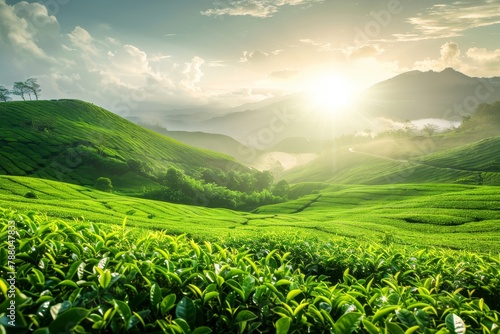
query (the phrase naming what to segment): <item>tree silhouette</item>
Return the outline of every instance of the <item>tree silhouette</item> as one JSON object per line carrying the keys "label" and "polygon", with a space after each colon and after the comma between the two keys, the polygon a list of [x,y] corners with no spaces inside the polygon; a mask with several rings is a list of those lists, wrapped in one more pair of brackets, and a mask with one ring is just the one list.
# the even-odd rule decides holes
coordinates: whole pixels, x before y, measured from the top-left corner
{"label": "tree silhouette", "polygon": [[438,132],[440,128],[436,125],[431,123],[426,123],[423,127],[422,131],[425,133],[427,133],[429,137]]}
{"label": "tree silhouette", "polygon": [[28,92],[27,91],[25,84],[22,82],[15,82],[14,84],[12,93],[15,95],[21,96],[21,97],[24,101],[26,100],[24,95]]}
{"label": "tree silhouette", "polygon": [[[38,83],[36,78],[28,78],[24,83],[25,89],[28,90],[29,93],[33,93],[34,97],[35,95],[36,100],[38,100],[41,93],[41,89],[39,84]],[[30,98],[31,100],[31,96],[30,94]]]}
{"label": "tree silhouette", "polygon": [[6,102],[11,100],[10,96],[9,96],[11,93],[8,89],[3,86],[0,86],[0,101]]}

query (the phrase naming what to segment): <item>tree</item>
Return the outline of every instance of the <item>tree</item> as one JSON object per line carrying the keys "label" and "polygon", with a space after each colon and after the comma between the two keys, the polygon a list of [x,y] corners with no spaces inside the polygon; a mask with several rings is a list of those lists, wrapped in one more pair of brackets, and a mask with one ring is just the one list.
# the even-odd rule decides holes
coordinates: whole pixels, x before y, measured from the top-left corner
{"label": "tree", "polygon": [[274,187],[272,193],[273,195],[278,196],[284,199],[287,199],[289,194],[290,188],[288,182],[285,180],[280,180]]}
{"label": "tree", "polygon": [[414,134],[417,128],[410,120],[405,120],[405,121],[403,124],[403,128],[406,134],[406,135],[411,136]]}
{"label": "tree", "polygon": [[113,187],[112,188],[112,183],[110,179],[105,177],[99,177],[94,185],[94,187],[95,189],[107,192],[111,192]]}
{"label": "tree", "polygon": [[181,187],[184,179],[184,172],[174,167],[169,167],[167,170],[164,180],[164,181],[169,188],[173,190],[180,190]]}
{"label": "tree", "polygon": [[12,93],[15,95],[19,95],[24,101],[26,100],[24,95],[28,92],[27,91],[25,84],[22,82],[15,82],[14,84]]}
{"label": "tree", "polygon": [[259,173],[258,173],[256,177],[256,182],[255,187],[259,192],[265,189],[269,189],[272,186],[273,182],[273,176],[271,172],[269,171],[264,171]]}
{"label": "tree", "polygon": [[[28,91],[29,95],[31,92],[35,96],[36,100],[38,100],[41,93],[41,89],[39,84],[38,83],[36,78],[28,78],[24,83],[25,89]],[[30,99],[31,99],[31,95],[30,95]]]}
{"label": "tree", "polygon": [[10,96],[9,96],[11,93],[8,89],[3,86],[0,86],[0,101],[5,102],[6,102],[11,100]]}
{"label": "tree", "polygon": [[423,127],[422,131],[427,134],[428,134],[429,137],[438,132],[440,128],[436,125],[431,123],[426,123]]}

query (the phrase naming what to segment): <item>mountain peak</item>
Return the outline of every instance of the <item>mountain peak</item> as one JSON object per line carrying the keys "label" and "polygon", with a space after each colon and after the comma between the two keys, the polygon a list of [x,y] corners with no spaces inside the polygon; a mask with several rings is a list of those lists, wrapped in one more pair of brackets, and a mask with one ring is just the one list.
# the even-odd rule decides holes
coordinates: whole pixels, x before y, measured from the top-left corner
{"label": "mountain peak", "polygon": [[439,73],[446,75],[453,75],[467,78],[471,78],[470,77],[463,73],[456,70],[451,67],[448,67],[446,68],[440,72]]}

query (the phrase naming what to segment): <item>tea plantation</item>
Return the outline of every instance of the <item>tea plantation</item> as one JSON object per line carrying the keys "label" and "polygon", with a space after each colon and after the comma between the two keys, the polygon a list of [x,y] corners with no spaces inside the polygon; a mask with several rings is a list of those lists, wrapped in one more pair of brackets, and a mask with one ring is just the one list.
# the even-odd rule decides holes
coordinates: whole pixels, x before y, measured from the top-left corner
{"label": "tea plantation", "polygon": [[[90,222],[68,223],[32,213],[25,214],[3,209],[0,213],[2,239],[10,235],[17,239],[15,255],[11,255],[5,247],[0,249],[2,277],[0,281],[2,317],[0,321],[3,332],[13,330],[10,321],[15,321],[15,331],[21,333],[151,332],[166,333],[458,333],[499,333],[500,299],[499,271],[500,256],[432,248],[390,247],[345,239],[337,239],[326,243],[291,235],[269,234],[254,238],[230,238],[214,242],[196,242],[184,235],[174,236],[166,233],[127,228],[125,219],[122,226],[105,226]],[[13,312],[6,309],[13,301],[15,306]]]}

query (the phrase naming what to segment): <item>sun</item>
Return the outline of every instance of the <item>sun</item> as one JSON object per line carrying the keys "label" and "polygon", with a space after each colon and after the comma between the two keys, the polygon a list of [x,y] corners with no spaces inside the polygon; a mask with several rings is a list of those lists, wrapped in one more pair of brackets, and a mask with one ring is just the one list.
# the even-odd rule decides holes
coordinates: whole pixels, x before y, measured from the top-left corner
{"label": "sun", "polygon": [[311,103],[316,107],[329,110],[327,111],[337,111],[342,110],[350,106],[354,101],[355,90],[354,90],[353,86],[349,80],[339,75],[331,74],[333,75],[326,75],[320,76],[312,80],[311,81],[307,88]]}

